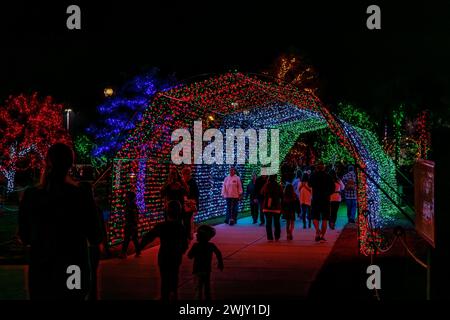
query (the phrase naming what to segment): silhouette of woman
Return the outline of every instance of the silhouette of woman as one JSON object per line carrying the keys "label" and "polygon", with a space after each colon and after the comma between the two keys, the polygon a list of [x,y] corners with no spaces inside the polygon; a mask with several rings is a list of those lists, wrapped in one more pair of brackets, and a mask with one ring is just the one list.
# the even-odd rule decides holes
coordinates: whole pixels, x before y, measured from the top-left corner
{"label": "silhouette of woman", "polygon": [[19,235],[23,243],[29,247],[29,269],[28,274],[29,294],[31,299],[61,299],[84,300],[91,287],[90,280],[92,270],[89,266],[88,245],[96,246],[102,241],[102,226],[96,210],[91,188],[84,185],[80,186],[67,175],[73,164],[73,151],[68,145],[57,143],[49,148],[46,160],[46,166],[39,186],[27,189],[21,202],[19,212]]}

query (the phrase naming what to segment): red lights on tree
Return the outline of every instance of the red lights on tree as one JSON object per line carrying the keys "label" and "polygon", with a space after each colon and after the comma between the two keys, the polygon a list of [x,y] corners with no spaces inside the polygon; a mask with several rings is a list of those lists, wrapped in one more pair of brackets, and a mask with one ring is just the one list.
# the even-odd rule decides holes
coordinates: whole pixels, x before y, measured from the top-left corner
{"label": "red lights on tree", "polygon": [[63,105],[55,103],[52,97],[39,98],[37,92],[30,96],[22,94],[18,96],[10,96],[0,108],[0,154],[2,155],[0,159],[0,174],[6,178],[8,192],[13,191],[16,171],[42,167],[47,148],[57,142],[61,142],[70,143],[70,139],[63,125]]}

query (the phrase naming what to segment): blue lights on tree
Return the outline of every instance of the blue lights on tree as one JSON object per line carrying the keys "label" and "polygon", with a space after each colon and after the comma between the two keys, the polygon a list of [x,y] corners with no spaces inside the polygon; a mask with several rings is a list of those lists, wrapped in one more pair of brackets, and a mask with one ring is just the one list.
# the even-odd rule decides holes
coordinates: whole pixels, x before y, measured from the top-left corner
{"label": "blue lights on tree", "polygon": [[87,129],[87,133],[92,136],[97,146],[93,149],[92,154],[96,164],[100,166],[104,165],[121,147],[128,135],[142,119],[142,115],[145,110],[150,104],[151,100],[155,93],[168,90],[175,86],[176,82],[175,77],[171,76],[164,78],[160,76],[159,68],[152,68],[147,72],[137,76],[123,85],[113,96],[106,98],[104,102],[96,108],[100,116],[98,122]]}

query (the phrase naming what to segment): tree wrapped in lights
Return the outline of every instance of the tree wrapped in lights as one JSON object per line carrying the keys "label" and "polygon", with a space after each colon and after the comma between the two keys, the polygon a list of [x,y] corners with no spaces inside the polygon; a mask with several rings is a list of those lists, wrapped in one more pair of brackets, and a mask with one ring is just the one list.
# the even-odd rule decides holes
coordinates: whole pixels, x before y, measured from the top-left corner
{"label": "tree wrapped in lights", "polygon": [[[353,163],[354,159],[348,150],[342,146],[337,136],[327,128],[317,135],[315,144],[315,149],[319,151],[320,160],[327,164],[342,163]],[[353,126],[366,129],[373,132],[377,124],[374,122],[366,112],[352,104],[342,102],[338,104],[336,114],[338,118]]]}
{"label": "tree wrapped in lights", "polygon": [[326,164],[330,164],[334,165],[337,163],[353,163],[354,159],[349,151],[341,145],[339,138],[335,135],[327,128],[317,132],[315,136],[316,140],[314,143],[314,148],[318,154],[318,159]]}
{"label": "tree wrapped in lights", "polygon": [[417,159],[427,159],[428,153],[430,149],[431,142],[430,127],[430,116],[427,110],[422,111],[415,116],[406,114],[404,105],[401,105],[395,109],[392,115],[392,127],[391,134],[387,135],[387,125],[385,130],[384,147],[385,151],[393,158],[397,166],[410,166],[414,164]]}
{"label": "tree wrapped in lights", "polygon": [[431,143],[430,122],[430,116],[429,111],[425,110],[420,112],[416,120],[416,132],[418,143],[418,149],[416,155],[417,158],[422,159],[428,159],[428,153],[430,150]]}
{"label": "tree wrapped in lights", "polygon": [[400,158],[401,144],[403,132],[402,128],[404,124],[405,116],[405,110],[404,105],[400,105],[398,108],[394,109],[393,114],[392,112],[393,126],[393,133],[394,149],[394,153],[393,155],[395,164],[398,166],[400,162]]}
{"label": "tree wrapped in lights", "polygon": [[307,63],[305,58],[295,54],[282,54],[274,63],[270,71],[264,72],[264,74],[274,76],[278,83],[287,83],[297,88],[304,89],[306,88],[315,93],[318,88],[318,79],[316,70],[311,64]]}
{"label": "tree wrapped in lights", "polygon": [[114,95],[106,99],[97,109],[101,119],[99,123],[88,128],[87,132],[95,142],[92,150],[93,164],[98,167],[105,165],[107,161],[118,151],[127,137],[127,133],[134,129],[137,123],[142,120],[142,114],[149,105],[152,98],[156,92],[165,91],[174,86],[176,79],[172,76],[166,79],[161,79],[158,68],[153,68],[149,72],[137,76],[123,85],[123,87]]}
{"label": "tree wrapped in lights", "polygon": [[107,157],[103,156],[99,158],[94,158],[92,155],[93,151],[96,146],[91,137],[86,134],[82,134],[75,137],[74,142],[74,148],[77,158],[77,163],[90,164],[96,167],[101,166],[101,163],[106,162],[106,158]]}
{"label": "tree wrapped in lights", "polygon": [[375,131],[377,124],[365,111],[352,104],[348,103],[344,103],[340,102],[337,108],[337,116],[341,119],[352,125],[357,127],[366,129],[370,131]]}
{"label": "tree wrapped in lights", "polygon": [[0,149],[2,157],[0,159],[0,172],[7,180],[7,191],[11,193],[14,189],[16,171],[21,170],[34,169],[39,168],[43,165],[43,161],[48,148],[54,143],[59,142],[70,143],[70,139],[63,125],[63,105],[55,103],[51,97],[39,98],[37,92],[29,96],[25,95],[11,96],[0,109]]}

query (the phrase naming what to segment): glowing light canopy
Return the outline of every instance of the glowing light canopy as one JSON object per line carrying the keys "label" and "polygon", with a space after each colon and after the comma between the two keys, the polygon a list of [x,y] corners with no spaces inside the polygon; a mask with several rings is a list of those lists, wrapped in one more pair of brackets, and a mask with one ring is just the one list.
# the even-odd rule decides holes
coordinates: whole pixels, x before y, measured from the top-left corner
{"label": "glowing light canopy", "polygon": [[[228,73],[201,81],[156,93],[151,104],[143,114],[141,120],[123,144],[114,161],[113,168],[113,196],[109,238],[112,243],[122,240],[125,192],[130,189],[136,192],[140,214],[139,229],[141,233],[148,231],[152,225],[163,218],[163,206],[160,194],[161,186],[165,183],[171,163],[170,155],[172,146],[171,132],[179,128],[192,128],[193,122],[199,119],[213,127],[223,131],[227,128],[258,129],[278,128],[280,132],[280,164],[301,134],[327,128],[336,136],[343,148],[347,149],[356,164],[360,166],[382,186],[387,183],[396,186],[395,176],[392,162],[385,154],[372,133],[362,128],[356,128],[332,115],[312,92],[306,92],[292,86],[263,80],[254,76],[250,77],[240,73]],[[230,165],[191,165],[200,190],[200,208],[196,218],[198,221],[225,214],[225,202],[221,196],[222,182],[228,171]],[[358,208],[360,213],[369,210],[371,220],[375,227],[380,227],[397,213],[393,207],[363,172],[358,171]],[[368,219],[361,214],[359,220],[361,251],[366,254],[373,250],[369,243],[376,234],[368,231]],[[259,165],[247,164],[236,165],[244,185],[248,183],[253,172],[259,172]],[[246,210],[249,202],[241,201],[239,210]],[[245,151],[248,156],[248,146]]]}

